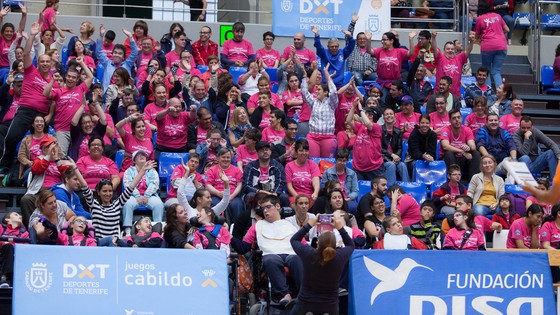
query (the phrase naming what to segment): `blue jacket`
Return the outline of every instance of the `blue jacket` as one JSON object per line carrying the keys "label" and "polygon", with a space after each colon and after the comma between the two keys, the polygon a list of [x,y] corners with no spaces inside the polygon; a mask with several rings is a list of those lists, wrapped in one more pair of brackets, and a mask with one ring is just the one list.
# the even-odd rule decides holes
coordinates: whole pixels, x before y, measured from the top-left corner
{"label": "blue jacket", "polygon": [[331,55],[328,49],[324,48],[320,40],[320,36],[314,36],[314,45],[317,51],[317,55],[321,60],[321,64],[323,68],[329,63],[329,73],[336,71],[335,77],[332,77],[334,84],[339,87],[343,85],[344,76],[345,70],[345,60],[349,57],[353,50],[355,46],[355,39],[351,37],[348,39],[348,43],[344,49],[339,49],[336,55]]}
{"label": "blue jacket", "polygon": [[478,150],[483,145],[488,152],[488,153],[495,157],[499,164],[502,160],[510,155],[510,151],[516,150],[516,146],[512,136],[507,130],[498,127],[498,132],[494,135],[491,134],[487,127],[486,125],[479,129],[476,135],[476,146]]}
{"label": "blue jacket", "polygon": [[87,219],[91,219],[91,214],[84,209],[80,202],[78,195],[74,192],[68,192],[62,182],[51,187],[51,191],[55,194],[57,200],[63,202],[78,216],[82,216]]}
{"label": "blue jacket", "polygon": [[[344,188],[348,198],[352,200],[356,201],[359,193],[358,181],[357,174],[351,169],[347,167],[345,173],[346,171],[346,176],[344,184]],[[324,186],[325,183],[330,180],[338,180],[338,176],[336,170],[336,166],[333,167],[326,170],[325,171],[321,180],[321,186]]]}
{"label": "blue jacket", "polygon": [[[98,58],[98,64],[101,64],[104,68],[104,72],[102,84],[103,86],[103,91],[105,92],[110,84],[113,74],[117,67],[114,62],[110,60],[102,50],[102,42],[100,38],[97,41],[96,53]],[[130,41],[131,52],[129,56],[118,66],[124,68],[132,75],[132,69],[134,68],[136,60],[138,53],[138,48],[136,42],[133,40]]]}

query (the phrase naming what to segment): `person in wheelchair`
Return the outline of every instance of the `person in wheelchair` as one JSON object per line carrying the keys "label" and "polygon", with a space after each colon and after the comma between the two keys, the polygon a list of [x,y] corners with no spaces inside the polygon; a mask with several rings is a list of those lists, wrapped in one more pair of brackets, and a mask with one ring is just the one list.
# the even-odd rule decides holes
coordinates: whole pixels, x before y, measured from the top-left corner
{"label": "person in wheelchair", "polygon": [[263,212],[264,220],[261,220],[252,225],[242,240],[234,238],[232,241],[232,245],[239,254],[246,254],[255,242],[263,254],[262,260],[264,269],[270,280],[273,293],[281,297],[278,303],[287,308],[292,307],[294,300],[289,292],[286,273],[284,268],[287,267],[290,274],[297,289],[300,288],[302,277],[302,263],[300,259],[294,251],[290,243],[290,239],[298,230],[288,221],[281,219],[280,209],[281,209],[279,197],[272,195],[268,195],[260,200],[259,205]]}

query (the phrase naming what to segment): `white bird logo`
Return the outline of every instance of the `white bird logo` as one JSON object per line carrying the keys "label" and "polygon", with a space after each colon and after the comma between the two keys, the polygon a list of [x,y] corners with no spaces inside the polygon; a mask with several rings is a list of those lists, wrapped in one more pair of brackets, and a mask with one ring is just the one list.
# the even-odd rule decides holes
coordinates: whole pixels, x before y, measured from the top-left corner
{"label": "white bird logo", "polygon": [[375,277],[381,281],[374,289],[371,294],[370,305],[372,305],[377,296],[383,293],[397,290],[404,286],[412,269],[419,267],[425,268],[433,272],[431,268],[421,265],[409,258],[403,259],[399,265],[394,271],[365,256],[364,257],[364,263],[369,272]]}
{"label": "white bird logo", "polygon": [[135,310],[129,310],[125,309],[125,311],[126,315],[132,315],[134,311]]}

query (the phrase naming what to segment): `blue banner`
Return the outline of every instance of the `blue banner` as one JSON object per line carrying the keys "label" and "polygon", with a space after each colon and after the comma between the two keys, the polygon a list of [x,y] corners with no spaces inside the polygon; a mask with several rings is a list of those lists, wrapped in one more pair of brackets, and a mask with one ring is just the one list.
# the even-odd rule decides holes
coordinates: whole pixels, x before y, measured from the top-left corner
{"label": "blue banner", "polygon": [[13,311],[13,315],[46,314],[74,314],[87,315],[112,314],[135,315],[185,314],[229,314],[229,295],[226,256],[224,251],[209,250],[152,249],[18,245],[15,254],[15,265]]}
{"label": "blue banner", "polygon": [[419,251],[377,250],[356,250],[351,259],[351,269],[350,290],[352,314],[446,315],[493,314],[556,314],[556,305],[547,253],[511,252]]}
{"label": "blue banner", "polygon": [[311,26],[317,26],[319,30],[321,37],[328,38],[336,37],[340,38],[344,37],[342,30],[347,30],[353,13],[357,13],[359,17],[355,27],[354,36],[359,32],[369,30],[372,34],[372,39],[376,40],[380,40],[383,33],[390,30],[390,0],[276,0],[272,2],[272,30],[275,35],[284,36],[292,36],[296,33],[300,32],[309,37],[315,36],[311,31]]}

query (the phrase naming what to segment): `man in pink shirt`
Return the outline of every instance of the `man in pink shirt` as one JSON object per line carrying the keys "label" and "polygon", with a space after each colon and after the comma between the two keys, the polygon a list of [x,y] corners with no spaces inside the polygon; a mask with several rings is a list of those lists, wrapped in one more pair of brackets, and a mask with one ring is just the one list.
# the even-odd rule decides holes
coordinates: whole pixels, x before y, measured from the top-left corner
{"label": "man in pink shirt", "polygon": [[504,115],[500,118],[500,122],[499,127],[508,130],[512,135],[517,132],[519,128],[522,115],[524,107],[524,102],[520,99],[514,99],[511,104],[511,114]]}
{"label": "man in pink shirt", "polygon": [[434,54],[436,69],[436,82],[440,82],[440,79],[445,76],[451,77],[453,83],[451,87],[451,93],[460,98],[461,97],[460,88],[463,65],[468,62],[468,57],[473,48],[474,42],[474,34],[470,34],[468,46],[465,51],[458,54],[456,52],[454,44],[450,42],[445,43],[444,48],[444,52],[440,53],[437,46],[437,34],[435,31],[432,35],[432,47]]}
{"label": "man in pink shirt", "polygon": [[429,114],[430,118],[430,124],[432,129],[438,136],[438,140],[441,140],[441,136],[443,128],[450,126],[450,122],[448,112],[446,108],[447,106],[447,102],[445,98],[442,94],[437,94],[435,97],[435,101],[436,111]]}
{"label": "man in pink shirt", "polygon": [[449,119],[451,123],[450,127],[446,127],[442,130],[441,139],[441,147],[444,154],[443,158],[447,167],[449,167],[454,164],[459,165],[466,176],[462,177],[469,180],[475,174],[480,173],[480,161],[481,155],[476,149],[476,145],[474,136],[470,128],[462,125],[462,116],[460,110],[454,109],[449,112]]}
{"label": "man in pink shirt", "polygon": [[[185,33],[181,31],[176,32],[173,37],[175,46],[174,50],[171,51],[165,55],[166,61],[167,61],[166,66],[166,73],[169,74],[173,66],[181,60],[181,53],[184,51],[187,44],[187,37]],[[193,66],[195,62],[191,62],[191,66]]]}
{"label": "man in pink shirt", "polygon": [[414,126],[418,124],[420,119],[421,114],[414,112],[414,102],[411,96],[406,95],[401,98],[402,111],[396,114],[395,115],[396,123],[395,121],[395,126],[402,130],[403,134],[403,139],[408,139],[411,133],[414,129]]}
{"label": "man in pink shirt", "polygon": [[37,61],[38,67],[33,66],[31,51],[34,39],[39,34],[40,28],[39,23],[33,23],[30,30],[29,36],[24,49],[24,72],[25,78],[22,88],[22,94],[20,100],[20,106],[11,124],[5,137],[0,162],[1,171],[5,171],[11,165],[14,160],[17,145],[22,139],[37,115],[45,115],[47,124],[53,116],[48,116],[50,105],[50,101],[43,95],[43,91],[46,86],[52,79],[50,75],[51,65],[51,57],[45,54],[38,56]]}
{"label": "man in pink shirt", "polygon": [[245,67],[252,61],[256,60],[256,55],[253,49],[252,43],[248,41],[243,38],[245,32],[245,28],[244,24],[240,22],[233,23],[233,31],[234,35],[233,39],[227,40],[224,43],[222,47],[222,51],[220,56],[222,65],[227,68],[231,66]]}
{"label": "man in pink shirt", "polygon": [[208,26],[204,26],[200,28],[199,36],[200,34],[199,40],[195,41],[192,45],[192,53],[194,61],[198,65],[207,65],[207,61],[208,57],[213,56],[218,56],[218,44],[210,40],[212,33],[212,29]]}
{"label": "man in pink shirt", "polygon": [[159,156],[161,152],[187,152],[186,144],[187,142],[187,129],[189,124],[195,121],[196,109],[193,105],[190,109],[190,112],[183,111],[180,98],[174,97],[168,101],[168,105],[169,106],[156,114],[156,119],[158,130],[154,155],[155,160],[159,160]]}
{"label": "man in pink shirt", "polygon": [[310,66],[312,61],[316,61],[316,54],[310,49],[305,47],[305,35],[302,33],[295,33],[293,40],[294,44],[290,45],[285,48],[281,57],[280,64],[284,63],[289,58],[293,50],[295,54],[299,59],[305,66]]}
{"label": "man in pink shirt", "polygon": [[59,144],[61,150],[63,154],[67,154],[71,143],[70,130],[71,122],[74,115],[78,110],[82,104],[85,94],[88,92],[93,80],[93,75],[88,67],[86,66],[82,57],[78,57],[76,60],[86,74],[86,78],[82,84],[76,85],[80,76],[79,70],[71,66],[66,73],[66,82],[64,86],[53,88],[53,84],[61,76],[57,73],[53,74],[53,79],[45,88],[43,95],[54,101],[54,107],[51,106],[51,112],[53,115],[56,111],[54,127],[56,131],[55,136]]}

